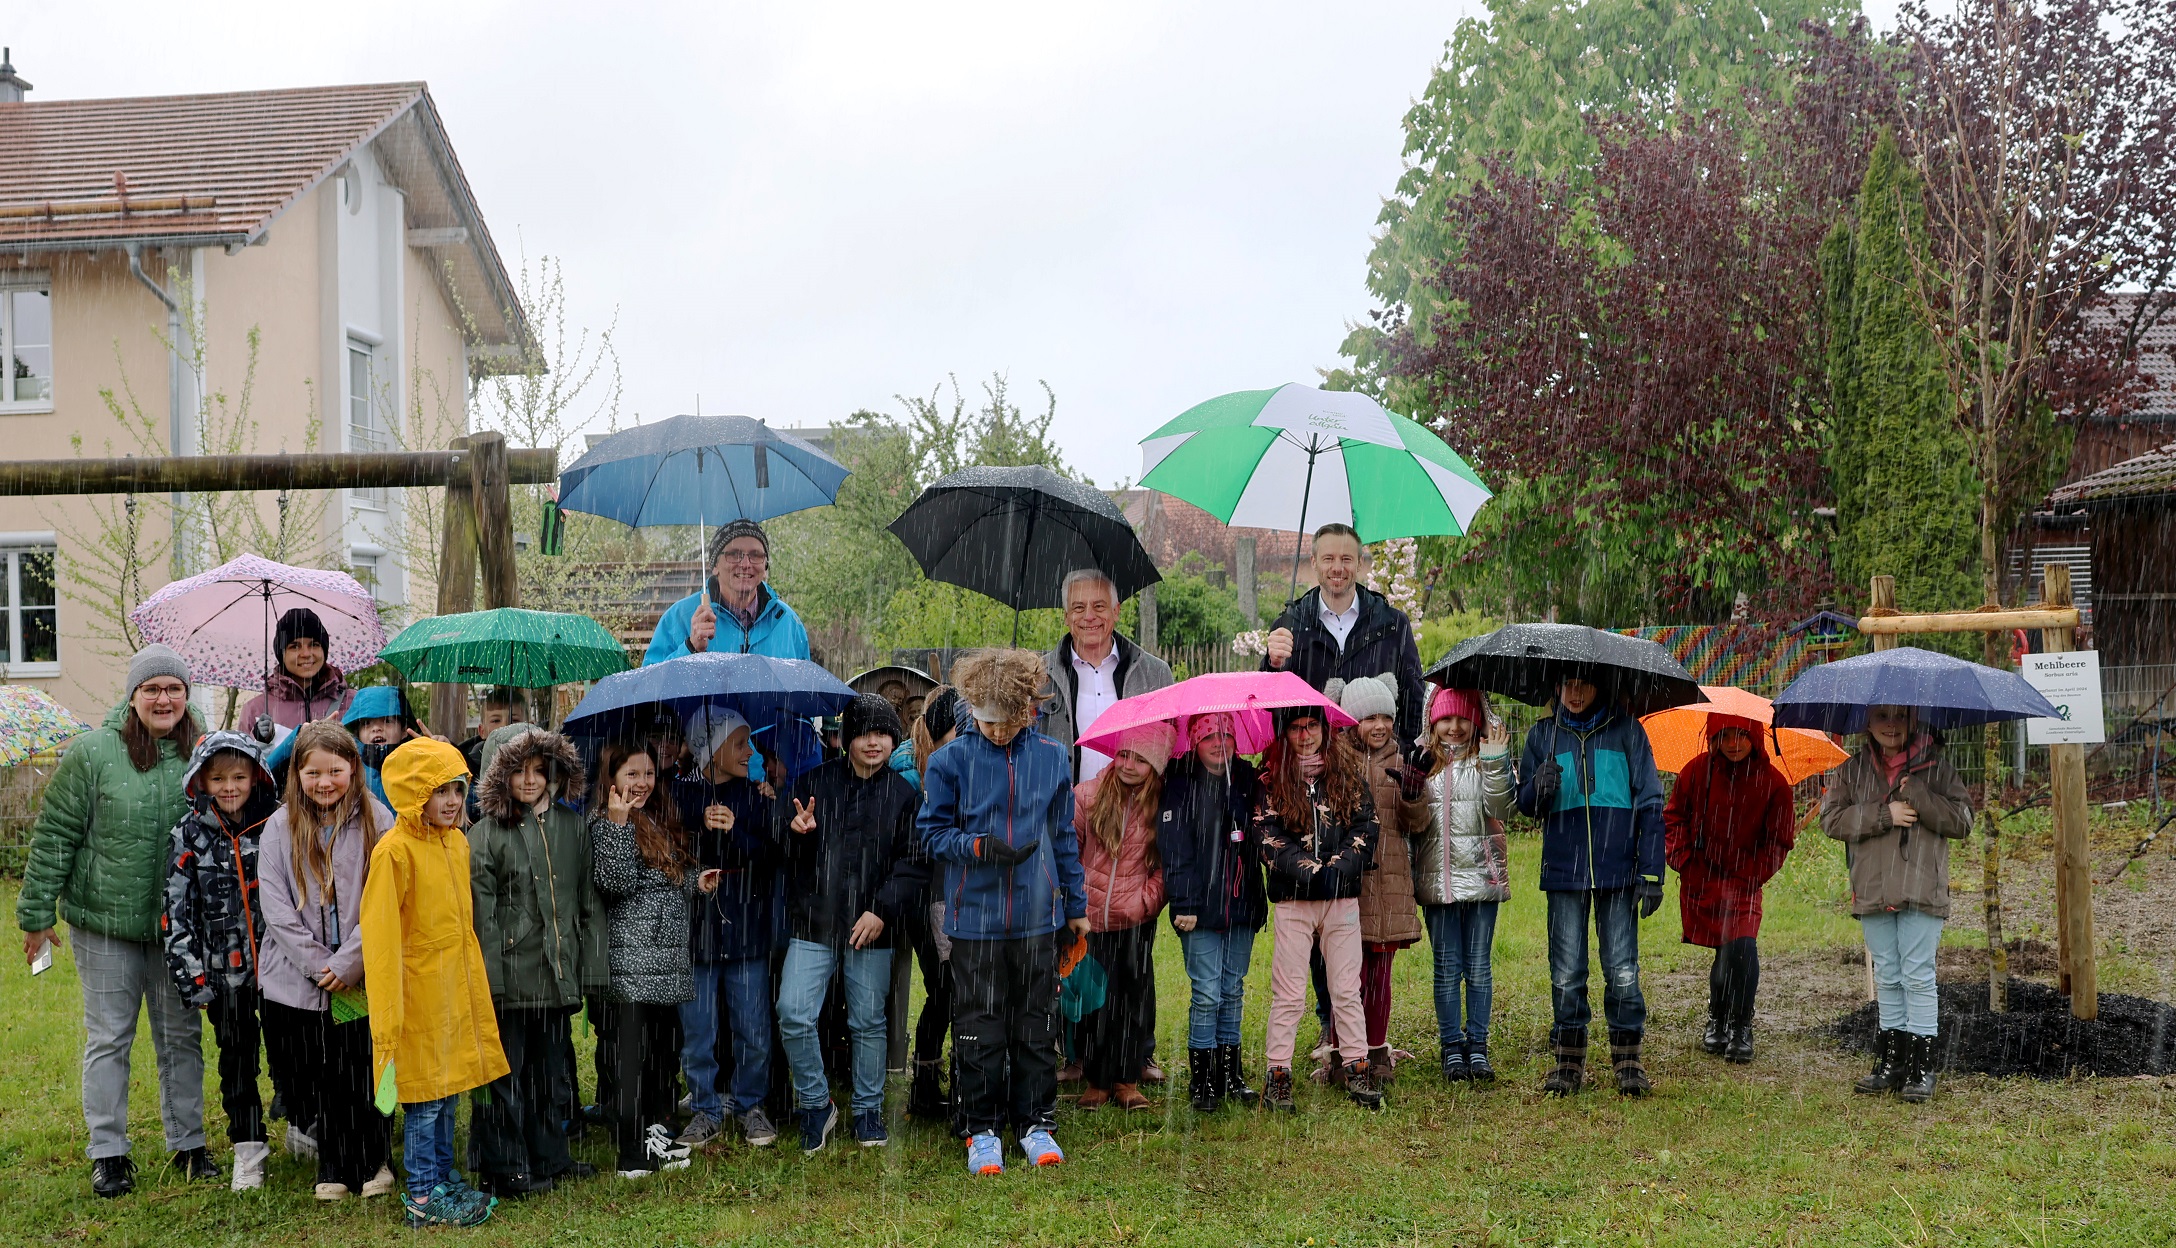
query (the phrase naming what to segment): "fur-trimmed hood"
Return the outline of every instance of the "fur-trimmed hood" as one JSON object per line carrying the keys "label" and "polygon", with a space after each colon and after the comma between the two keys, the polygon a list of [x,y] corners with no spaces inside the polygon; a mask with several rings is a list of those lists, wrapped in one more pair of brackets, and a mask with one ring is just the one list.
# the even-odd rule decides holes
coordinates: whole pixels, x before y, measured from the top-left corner
{"label": "fur-trimmed hood", "polygon": [[519,823],[526,812],[510,791],[510,778],[533,758],[544,758],[550,779],[548,792],[556,799],[578,804],[585,791],[585,775],[575,747],[566,736],[531,725],[510,725],[493,733],[494,741],[505,733],[505,739],[486,743],[484,771],[476,786],[476,804],[482,815],[509,824]]}

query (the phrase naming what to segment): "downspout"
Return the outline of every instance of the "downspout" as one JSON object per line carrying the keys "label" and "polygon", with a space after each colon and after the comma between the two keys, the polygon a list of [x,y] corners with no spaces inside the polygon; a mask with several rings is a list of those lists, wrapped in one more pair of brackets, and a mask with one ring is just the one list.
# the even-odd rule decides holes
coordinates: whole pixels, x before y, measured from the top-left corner
{"label": "downspout", "polygon": [[[178,300],[146,273],[141,264],[141,244],[132,242],[125,246],[130,274],[157,297],[167,310],[167,328],[169,351],[169,456],[179,456],[183,449],[182,361],[180,351],[182,319]],[[177,491],[170,494],[173,522],[173,536],[170,552],[170,577],[180,579],[184,574],[185,494]]]}

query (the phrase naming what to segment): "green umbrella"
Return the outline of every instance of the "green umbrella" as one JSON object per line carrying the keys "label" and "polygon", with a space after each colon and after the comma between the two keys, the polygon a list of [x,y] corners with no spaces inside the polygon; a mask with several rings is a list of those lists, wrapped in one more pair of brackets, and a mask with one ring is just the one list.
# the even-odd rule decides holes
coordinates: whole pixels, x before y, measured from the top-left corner
{"label": "green umbrella", "polygon": [[1289,384],[1273,389],[1235,392],[1202,402],[1143,439],[1143,486],[1182,498],[1234,526],[1300,531],[1331,522],[1351,524],[1366,543],[1414,535],[1461,535],[1491,493],[1467,463],[1431,431],[1360,393]]}
{"label": "green umbrella", "polygon": [[533,688],[597,679],[629,669],[624,646],[596,620],[577,614],[502,608],[423,619],[409,626],[381,651],[381,657],[413,680],[438,683],[491,684]]}

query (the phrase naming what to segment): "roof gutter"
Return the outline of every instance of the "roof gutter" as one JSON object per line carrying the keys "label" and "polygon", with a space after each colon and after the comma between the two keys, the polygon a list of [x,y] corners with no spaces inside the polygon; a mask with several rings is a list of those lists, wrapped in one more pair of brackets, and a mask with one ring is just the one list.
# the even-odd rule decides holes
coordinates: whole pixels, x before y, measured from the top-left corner
{"label": "roof gutter", "polygon": [[[169,351],[169,456],[187,453],[183,438],[181,335],[182,321],[179,300],[146,273],[141,263],[142,242],[131,241],[125,247],[130,274],[157,297],[167,310],[167,335]],[[184,575],[184,519],[185,495],[177,490],[168,497],[173,511],[173,537],[170,553],[170,571],[175,580]]]}

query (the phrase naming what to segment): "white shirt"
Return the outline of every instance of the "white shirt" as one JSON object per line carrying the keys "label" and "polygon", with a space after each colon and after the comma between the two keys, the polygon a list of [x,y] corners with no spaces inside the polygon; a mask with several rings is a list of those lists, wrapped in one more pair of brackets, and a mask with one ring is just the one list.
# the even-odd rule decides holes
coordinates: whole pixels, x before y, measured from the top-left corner
{"label": "white shirt", "polygon": [[[1075,652],[1070,656],[1077,687],[1074,709],[1076,742],[1099,716],[1121,697],[1117,686],[1118,654],[1114,638],[1110,651],[1100,663],[1090,664]],[[1076,780],[1083,782],[1100,773],[1110,762],[1109,758],[1094,749],[1079,749],[1079,773]]]}
{"label": "white shirt", "polygon": [[1344,612],[1334,612],[1318,597],[1320,619],[1336,640],[1339,650],[1343,650],[1347,639],[1358,620],[1360,603],[1356,592],[1353,599]]}

